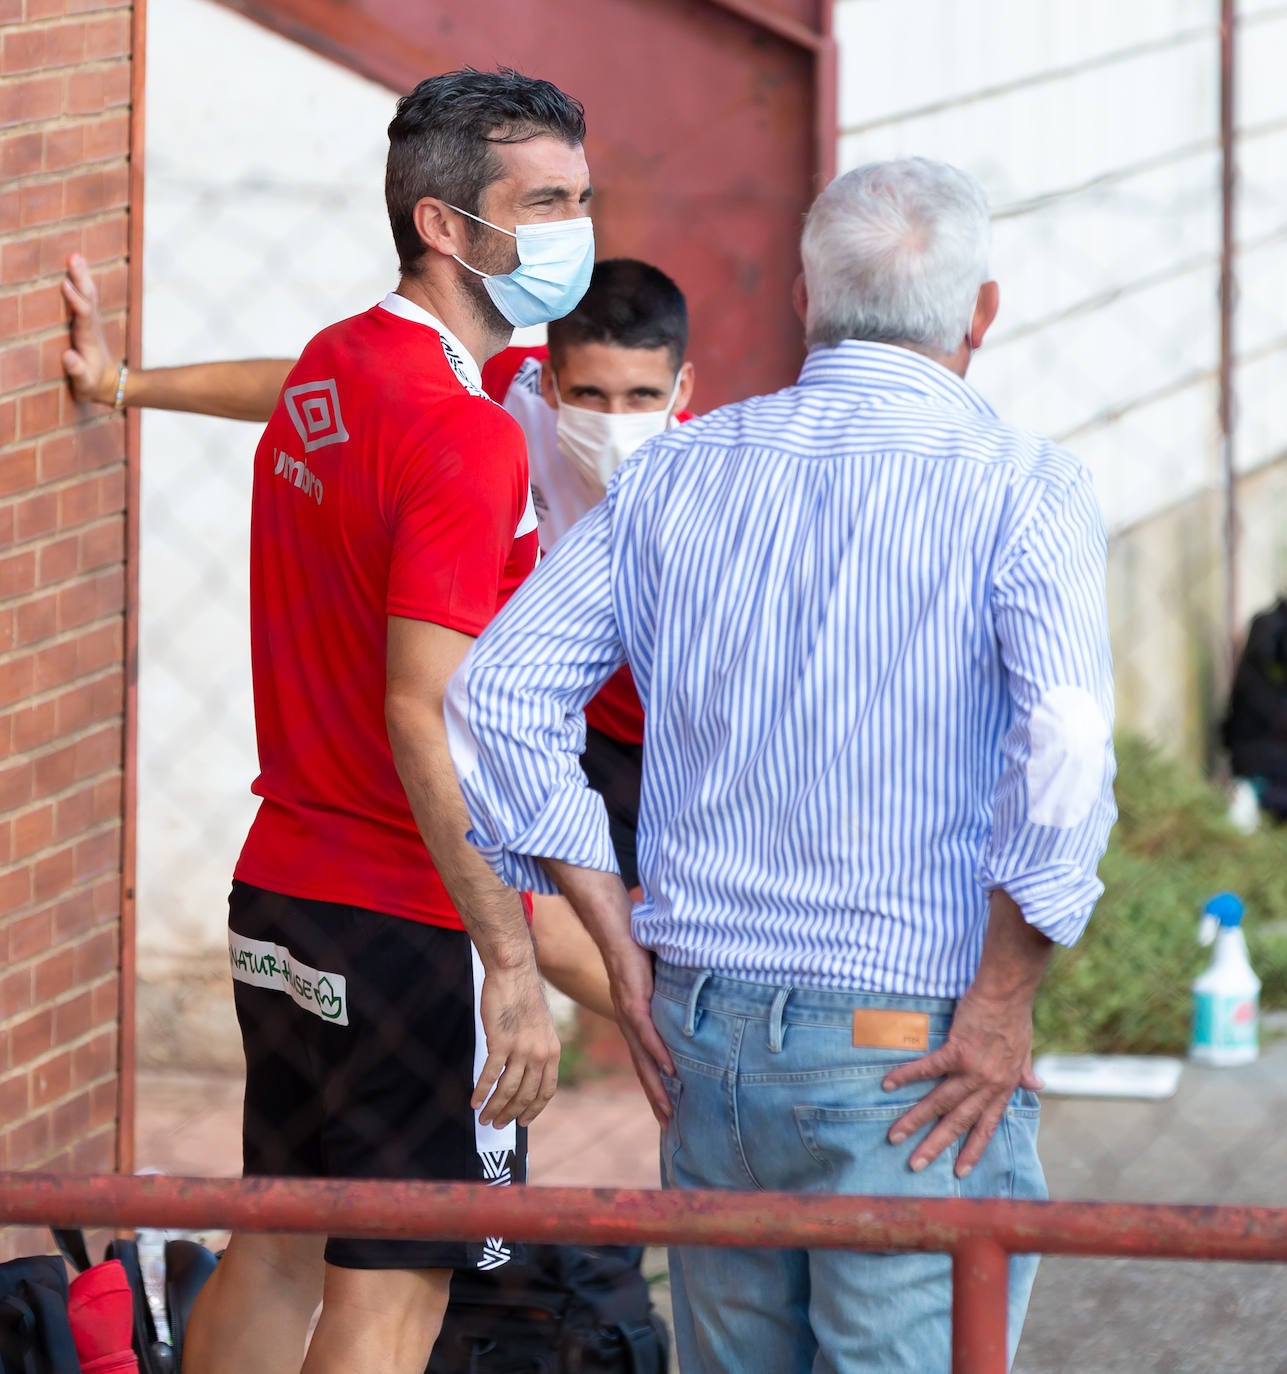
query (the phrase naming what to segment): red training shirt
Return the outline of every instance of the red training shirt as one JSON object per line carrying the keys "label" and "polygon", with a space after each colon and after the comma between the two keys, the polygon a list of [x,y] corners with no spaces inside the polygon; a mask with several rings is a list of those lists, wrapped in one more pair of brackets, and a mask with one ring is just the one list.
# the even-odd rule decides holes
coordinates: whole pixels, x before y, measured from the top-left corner
{"label": "red training shirt", "polygon": [[310,342],[290,374],[255,454],[251,523],[251,654],[260,773],[252,789],[262,800],[235,871],[240,880],[292,896],[349,904],[458,930],[462,925],[424,846],[394,764],[385,721],[387,616],[404,615],[477,636],[536,561],[537,537],[524,440],[517,423],[485,395],[475,362],[437,320],[404,298],[391,293],[380,306],[326,329]]}

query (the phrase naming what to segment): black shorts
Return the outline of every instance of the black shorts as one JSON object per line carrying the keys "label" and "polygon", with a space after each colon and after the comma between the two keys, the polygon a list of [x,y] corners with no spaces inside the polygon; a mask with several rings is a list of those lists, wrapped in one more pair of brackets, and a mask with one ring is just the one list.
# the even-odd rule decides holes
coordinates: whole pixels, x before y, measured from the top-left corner
{"label": "black shorts", "polygon": [[[513,1125],[501,1130],[478,1125],[469,1100],[486,1052],[474,1027],[482,972],[467,934],[350,906],[289,897],[234,881],[230,897],[229,936],[235,1004],[247,1062],[243,1122],[243,1166],[245,1175],[383,1178],[440,1181],[526,1182],[526,1129]],[[507,1262],[515,1248],[507,1242],[412,1241],[328,1237],[326,1262],[354,1269],[495,1268]]]}
{"label": "black shorts", "polygon": [[625,886],[632,889],[639,884],[636,841],[642,770],[642,746],[621,742],[587,725],[585,749],[580,762],[591,787],[602,795],[607,808],[611,838]]}

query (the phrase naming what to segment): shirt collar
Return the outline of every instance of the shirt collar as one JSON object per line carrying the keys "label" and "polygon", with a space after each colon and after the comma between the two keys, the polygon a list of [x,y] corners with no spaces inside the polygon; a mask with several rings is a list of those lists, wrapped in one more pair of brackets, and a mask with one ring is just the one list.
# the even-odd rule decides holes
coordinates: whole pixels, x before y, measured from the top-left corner
{"label": "shirt collar", "polygon": [[840,386],[855,387],[888,398],[893,392],[928,399],[994,418],[995,412],[973,387],[941,364],[902,346],[855,340],[845,340],[834,346],[816,347],[808,353],[799,377],[800,386]]}
{"label": "shirt collar", "polygon": [[438,319],[422,307],[406,297],[391,290],[380,303],[381,308],[401,318],[431,328],[441,337],[445,357],[459,379],[468,389],[478,394],[483,394],[481,371],[475,359],[449,329]]}

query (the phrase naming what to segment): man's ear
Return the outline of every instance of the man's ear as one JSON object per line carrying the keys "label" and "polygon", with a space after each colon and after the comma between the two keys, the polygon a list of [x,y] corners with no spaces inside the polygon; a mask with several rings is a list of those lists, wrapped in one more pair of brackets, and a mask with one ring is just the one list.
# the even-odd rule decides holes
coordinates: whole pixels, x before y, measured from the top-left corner
{"label": "man's ear", "polygon": [[417,232],[426,249],[450,256],[456,255],[465,256],[467,244],[467,233],[462,216],[453,211],[442,201],[435,198],[426,197],[418,201],[413,211],[413,218]]}
{"label": "man's ear", "polygon": [[997,315],[999,308],[999,287],[997,281],[987,281],[980,287],[970,327],[968,339],[971,350],[975,350],[980,347],[987,332]]}
{"label": "man's ear", "polygon": [[686,410],[693,394],[695,379],[695,368],[692,361],[687,361],[682,364],[678,374],[678,384],[675,403],[672,414]]}
{"label": "man's ear", "polygon": [[807,325],[807,311],[808,303],[807,286],[804,273],[800,272],[793,283],[792,296],[793,307],[802,325]]}
{"label": "man's ear", "polygon": [[548,357],[541,364],[541,375],[540,380],[541,394],[547,405],[556,410],[558,403],[554,370],[551,362]]}

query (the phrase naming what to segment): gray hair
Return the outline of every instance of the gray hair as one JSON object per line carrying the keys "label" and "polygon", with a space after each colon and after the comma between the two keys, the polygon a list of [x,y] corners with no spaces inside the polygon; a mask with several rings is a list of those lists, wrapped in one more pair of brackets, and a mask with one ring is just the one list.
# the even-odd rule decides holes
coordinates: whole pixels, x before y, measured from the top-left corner
{"label": "gray hair", "polygon": [[817,198],[806,219],[801,246],[808,297],[806,340],[810,349],[852,339],[900,344],[940,355],[955,353],[968,331],[980,286],[988,279],[989,215],[985,192],[974,178],[954,167],[919,157],[861,166],[837,178]]}

